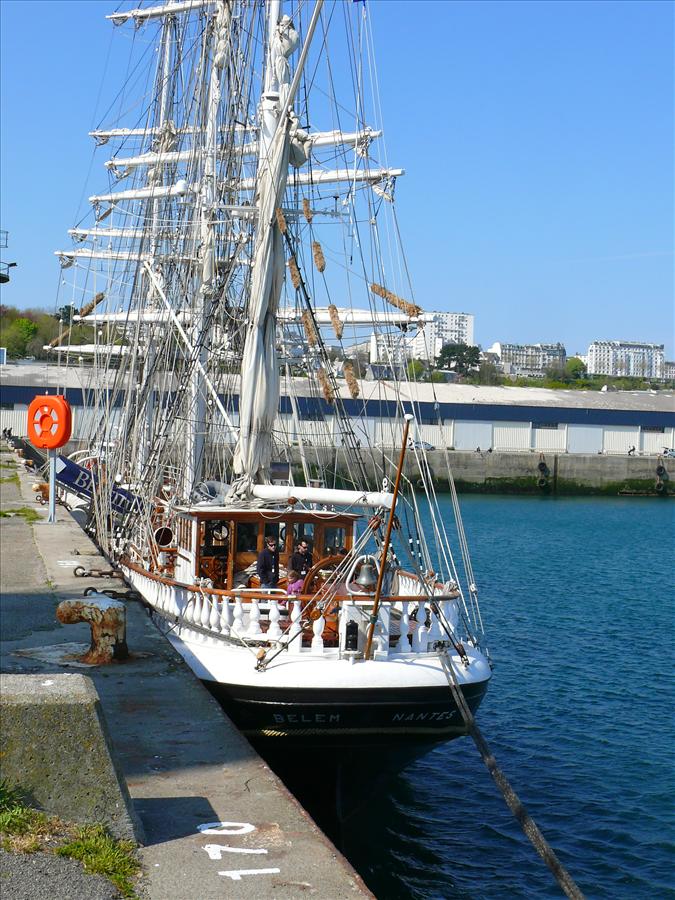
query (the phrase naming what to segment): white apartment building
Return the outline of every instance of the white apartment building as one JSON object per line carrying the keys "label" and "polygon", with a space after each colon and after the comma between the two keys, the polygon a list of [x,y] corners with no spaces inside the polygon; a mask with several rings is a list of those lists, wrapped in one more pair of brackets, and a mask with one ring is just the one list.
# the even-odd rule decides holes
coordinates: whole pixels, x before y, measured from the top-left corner
{"label": "white apartment building", "polygon": [[613,376],[626,376],[660,378],[664,378],[664,344],[659,344],[623,341],[597,340],[590,344],[587,357],[587,372],[592,375],[599,374]]}
{"label": "white apartment building", "polygon": [[474,315],[465,313],[431,312],[424,314],[424,327],[418,330],[414,336],[410,337],[403,332],[394,332],[389,334],[373,333],[370,340],[369,355],[371,363],[382,362],[400,364],[407,359],[419,359],[432,363],[440,353],[442,347],[449,343],[464,343],[472,346],[474,342]]}
{"label": "white apartment building", "polygon": [[543,375],[547,369],[556,368],[563,368],[567,360],[565,346],[561,343],[549,344],[517,344],[497,342],[492,345],[487,352],[496,355],[505,371],[510,371],[516,374],[530,374]]}
{"label": "white apartment building", "polygon": [[[403,365],[410,357],[410,340],[404,332],[396,332],[384,334],[372,332],[368,346],[369,360],[371,364],[381,363],[391,365]],[[365,345],[359,345],[357,349],[362,349]]]}
{"label": "white apartment building", "polygon": [[474,315],[461,312],[432,312],[425,316],[426,321],[424,326],[409,343],[409,357],[431,361],[437,358],[443,346],[450,343],[463,343],[469,345],[474,345]]}

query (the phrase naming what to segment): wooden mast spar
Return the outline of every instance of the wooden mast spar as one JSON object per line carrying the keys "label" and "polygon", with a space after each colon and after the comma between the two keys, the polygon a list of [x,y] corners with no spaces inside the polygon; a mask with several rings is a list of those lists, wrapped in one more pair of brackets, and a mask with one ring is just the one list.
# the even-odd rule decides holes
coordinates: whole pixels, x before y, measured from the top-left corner
{"label": "wooden mast spar", "polygon": [[391,504],[384,541],[382,546],[381,563],[373,603],[373,607],[368,627],[364,656],[364,660],[369,660],[371,652],[373,635],[378,613],[388,551],[395,514],[396,505],[407,445],[410,423],[413,419],[413,415],[407,414],[404,417],[404,427],[401,448]]}

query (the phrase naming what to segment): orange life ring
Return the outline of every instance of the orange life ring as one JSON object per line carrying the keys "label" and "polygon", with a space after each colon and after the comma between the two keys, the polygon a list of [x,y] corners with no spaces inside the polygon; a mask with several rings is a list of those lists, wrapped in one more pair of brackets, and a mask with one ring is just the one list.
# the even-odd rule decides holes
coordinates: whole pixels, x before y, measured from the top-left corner
{"label": "orange life ring", "polygon": [[39,395],[34,398],[28,409],[28,437],[32,444],[40,449],[54,449],[64,446],[70,438],[72,430],[72,416],[71,407],[63,395]]}

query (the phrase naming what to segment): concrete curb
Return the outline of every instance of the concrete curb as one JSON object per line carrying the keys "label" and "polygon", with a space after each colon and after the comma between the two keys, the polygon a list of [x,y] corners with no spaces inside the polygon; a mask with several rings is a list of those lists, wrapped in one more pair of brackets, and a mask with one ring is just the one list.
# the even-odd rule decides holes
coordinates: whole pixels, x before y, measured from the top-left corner
{"label": "concrete curb", "polygon": [[133,811],[125,781],[115,760],[99,697],[91,679],[79,674],[19,675],[1,674],[0,680],[0,765],[3,776],[26,793],[31,804],[48,813],[78,824],[105,824],[114,837],[143,841],[143,831]]}

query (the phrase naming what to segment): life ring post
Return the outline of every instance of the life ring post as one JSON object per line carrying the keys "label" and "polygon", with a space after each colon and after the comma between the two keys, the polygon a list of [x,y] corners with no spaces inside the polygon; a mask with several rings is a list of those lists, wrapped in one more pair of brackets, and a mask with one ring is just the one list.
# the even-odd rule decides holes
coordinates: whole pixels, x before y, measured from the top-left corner
{"label": "life ring post", "polygon": [[49,498],[48,523],[56,523],[56,465],[57,453],[56,449],[49,449]]}
{"label": "life ring post", "polygon": [[48,523],[56,523],[56,449],[64,446],[70,439],[72,431],[72,413],[70,405],[64,395],[36,395],[28,407],[28,438],[36,448],[49,451],[49,502]]}

